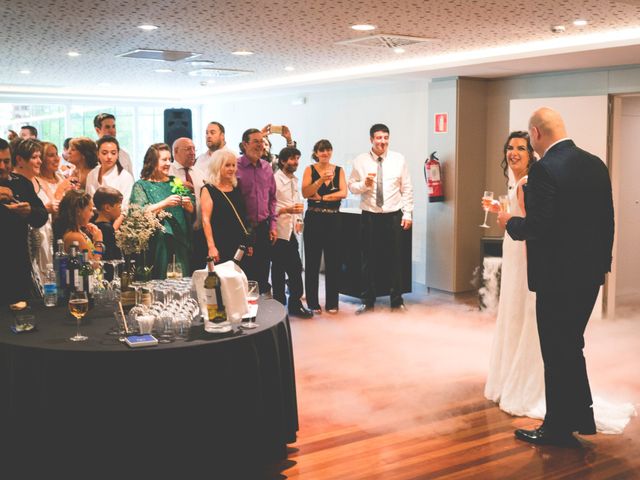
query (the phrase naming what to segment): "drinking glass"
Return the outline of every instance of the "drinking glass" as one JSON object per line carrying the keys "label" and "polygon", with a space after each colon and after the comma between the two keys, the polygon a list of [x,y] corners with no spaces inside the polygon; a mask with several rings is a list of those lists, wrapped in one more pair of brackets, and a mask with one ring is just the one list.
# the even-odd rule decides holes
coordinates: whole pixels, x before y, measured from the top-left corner
{"label": "drinking glass", "polygon": [[[484,191],[483,195],[482,200],[487,203],[490,204],[493,199],[494,193],[491,191]],[[486,224],[489,210],[489,204],[485,207],[483,204],[483,209],[485,212],[484,220],[483,224],[480,225],[480,227],[485,228],[490,228],[490,226]]]}
{"label": "drinking glass", "polygon": [[510,211],[509,203],[509,199],[507,195],[500,195],[499,198],[500,207],[502,212],[506,212],[509,213]]}
{"label": "drinking glass", "polygon": [[183,274],[181,265],[182,264],[173,262],[168,264],[166,278],[169,279],[181,279]]}
{"label": "drinking glass", "polygon": [[258,282],[250,280],[248,284],[247,300],[249,305],[249,310],[252,315],[247,322],[243,322],[241,326],[246,329],[251,329],[255,328],[259,326],[255,321],[255,317],[257,309],[257,305],[259,297],[259,293]]}
{"label": "drinking glass", "polygon": [[76,318],[76,335],[70,338],[71,341],[84,341],[89,338],[86,336],[80,334],[80,320],[85,316],[88,311],[88,298],[86,292],[82,291],[75,291],[70,294],[68,305],[70,313]]}

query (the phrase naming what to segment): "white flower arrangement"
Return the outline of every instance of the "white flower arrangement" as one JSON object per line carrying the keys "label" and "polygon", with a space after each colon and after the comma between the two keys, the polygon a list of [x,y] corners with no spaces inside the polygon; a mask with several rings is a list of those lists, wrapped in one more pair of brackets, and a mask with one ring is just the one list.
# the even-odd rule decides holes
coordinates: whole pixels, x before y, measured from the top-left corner
{"label": "white flower arrangement", "polygon": [[165,229],[161,222],[165,217],[171,217],[171,213],[161,210],[156,213],[150,211],[137,205],[130,205],[127,213],[120,227],[116,232],[116,244],[125,255],[145,252],[151,238],[159,230],[164,232]]}

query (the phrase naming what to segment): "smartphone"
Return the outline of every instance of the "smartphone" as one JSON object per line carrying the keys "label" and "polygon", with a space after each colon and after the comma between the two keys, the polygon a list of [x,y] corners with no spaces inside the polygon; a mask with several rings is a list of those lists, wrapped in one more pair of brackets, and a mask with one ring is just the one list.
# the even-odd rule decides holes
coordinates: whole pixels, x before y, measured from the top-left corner
{"label": "smartphone", "polygon": [[283,128],[283,126],[281,125],[271,125],[270,129],[270,133],[278,134],[282,134]]}

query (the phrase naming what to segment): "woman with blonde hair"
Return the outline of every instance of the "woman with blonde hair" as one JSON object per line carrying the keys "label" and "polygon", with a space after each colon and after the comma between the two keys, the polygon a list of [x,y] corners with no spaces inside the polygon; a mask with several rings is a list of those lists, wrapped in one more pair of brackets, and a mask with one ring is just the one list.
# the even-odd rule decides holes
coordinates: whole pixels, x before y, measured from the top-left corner
{"label": "woman with blonde hair", "polygon": [[207,242],[207,255],[213,258],[216,263],[224,262],[232,259],[240,243],[247,246],[248,238],[248,232],[244,199],[237,185],[237,160],[234,154],[225,150],[218,150],[213,154],[210,166],[210,176],[209,181],[201,191],[200,201],[202,212],[203,231]]}

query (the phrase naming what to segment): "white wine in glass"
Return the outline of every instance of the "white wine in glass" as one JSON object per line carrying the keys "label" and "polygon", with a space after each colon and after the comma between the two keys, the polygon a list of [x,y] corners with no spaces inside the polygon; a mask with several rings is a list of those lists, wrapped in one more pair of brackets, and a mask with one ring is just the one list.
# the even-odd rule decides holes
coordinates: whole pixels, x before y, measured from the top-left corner
{"label": "white wine in glass", "polygon": [[480,227],[485,228],[490,228],[490,227],[487,223],[487,218],[490,206],[490,205],[493,200],[494,193],[491,191],[484,191],[483,196],[482,198],[483,202],[487,204],[487,206],[482,205],[485,212],[484,220],[483,224],[480,225]]}
{"label": "white wine in glass", "polygon": [[81,335],[79,327],[80,325],[80,320],[85,316],[88,311],[89,304],[86,292],[82,291],[76,291],[71,293],[68,304],[70,313],[76,318],[76,335],[70,338],[71,341],[84,341],[88,339],[88,336]]}

